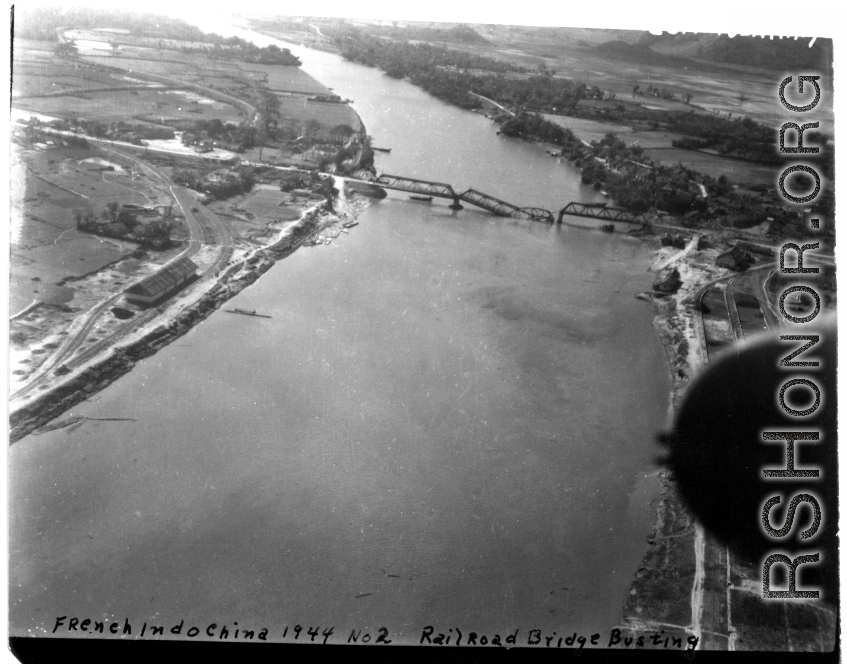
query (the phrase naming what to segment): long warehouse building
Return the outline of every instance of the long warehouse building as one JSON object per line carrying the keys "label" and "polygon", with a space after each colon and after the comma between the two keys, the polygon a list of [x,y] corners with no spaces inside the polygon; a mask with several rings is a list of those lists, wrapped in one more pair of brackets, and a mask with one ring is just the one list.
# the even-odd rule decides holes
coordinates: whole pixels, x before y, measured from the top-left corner
{"label": "long warehouse building", "polygon": [[149,305],[161,301],[176,291],[196,275],[199,269],[197,265],[187,257],[182,257],[166,265],[155,273],[132,285],[124,291],[125,298],[130,302],[138,304]]}

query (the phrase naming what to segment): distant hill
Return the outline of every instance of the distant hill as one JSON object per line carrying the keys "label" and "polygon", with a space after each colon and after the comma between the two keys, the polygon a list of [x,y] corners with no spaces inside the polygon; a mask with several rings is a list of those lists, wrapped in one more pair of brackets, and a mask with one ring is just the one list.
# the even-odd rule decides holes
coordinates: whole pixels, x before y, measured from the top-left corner
{"label": "distant hill", "polygon": [[691,33],[682,34],[663,34],[654,38],[650,48],[655,52],[696,58],[712,62],[753,66],[771,69],[783,70],[787,68],[796,67],[819,70],[823,72],[830,70],[832,59],[832,41],[828,39],[817,39],[813,46],[809,49],[810,38],[771,38],[744,36],[730,37],[726,35]]}
{"label": "distant hill", "polygon": [[[678,55],[658,52],[651,49],[650,40],[643,39],[632,43],[621,40],[610,41],[602,43],[594,47],[594,51],[605,57],[626,60],[633,63],[659,65],[676,65],[681,59]],[[648,37],[654,37],[648,33]]]}
{"label": "distant hill", "polygon": [[445,31],[443,31],[448,41],[471,44],[485,44],[489,41],[468,25],[461,24]]}
{"label": "distant hill", "polygon": [[717,62],[725,62],[737,64],[745,64],[769,68],[782,69],[788,66],[829,69],[831,63],[832,41],[819,38],[811,49],[808,45],[811,38],[793,39],[770,39],[740,36],[732,38],[722,34],[710,44],[705,46],[701,57]]}

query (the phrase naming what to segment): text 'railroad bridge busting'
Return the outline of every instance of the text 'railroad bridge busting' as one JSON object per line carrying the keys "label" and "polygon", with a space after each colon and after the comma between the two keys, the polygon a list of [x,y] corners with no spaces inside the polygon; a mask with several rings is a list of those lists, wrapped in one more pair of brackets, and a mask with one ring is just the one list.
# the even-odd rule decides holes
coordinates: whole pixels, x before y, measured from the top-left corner
{"label": "text 'railroad bridge busting'", "polygon": [[[422,195],[450,199],[452,209],[459,210],[463,208],[462,201],[479,207],[499,216],[524,218],[551,223],[555,222],[553,215],[549,210],[535,207],[520,207],[471,188],[458,194],[450,184],[416,179],[403,176],[391,175],[383,173],[368,182],[380,187]],[[576,202],[570,202],[560,211],[556,222],[560,224],[564,214],[645,225],[647,221],[643,214],[630,212],[620,208],[611,207],[604,204],[584,204]]]}

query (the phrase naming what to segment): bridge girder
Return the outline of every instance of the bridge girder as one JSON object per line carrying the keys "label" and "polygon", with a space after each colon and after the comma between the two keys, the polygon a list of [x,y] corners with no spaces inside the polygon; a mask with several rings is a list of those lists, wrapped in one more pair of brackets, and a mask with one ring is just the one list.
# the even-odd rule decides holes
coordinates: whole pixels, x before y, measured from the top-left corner
{"label": "bridge girder", "polygon": [[530,217],[531,219],[545,221],[551,223],[553,222],[553,216],[550,211],[542,208],[521,208],[520,211]]}
{"label": "bridge girder", "polygon": [[450,184],[426,181],[386,174],[382,174],[371,183],[386,188],[452,199],[456,199],[457,195]]}
{"label": "bridge girder", "polygon": [[520,212],[520,208],[512,204],[471,188],[460,194],[459,198],[465,201],[487,210],[499,216],[518,216]]}
{"label": "bridge girder", "polygon": [[574,202],[570,202],[561,210],[560,215],[566,214],[585,217],[646,225],[648,222],[642,213],[632,213],[624,209],[602,205],[585,204]]}

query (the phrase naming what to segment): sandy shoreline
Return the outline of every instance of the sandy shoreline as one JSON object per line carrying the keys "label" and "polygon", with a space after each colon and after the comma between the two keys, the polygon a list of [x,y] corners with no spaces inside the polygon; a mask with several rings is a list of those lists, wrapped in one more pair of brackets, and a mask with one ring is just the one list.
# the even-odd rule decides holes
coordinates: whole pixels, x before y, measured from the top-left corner
{"label": "sandy shoreline", "polygon": [[[664,628],[669,632],[684,633],[702,639],[696,616],[697,610],[693,605],[698,568],[695,556],[697,528],[680,497],[672,472],[666,468],[658,472],[661,489],[660,499],[652,531],[648,539],[649,548],[638,569],[623,608],[622,628],[634,636]],[[666,353],[671,381],[669,424],[690,383],[706,366],[705,343],[695,313],[695,295],[708,283],[721,276],[726,271],[713,265],[717,250],[681,255],[673,261],[673,247],[660,247],[654,251],[651,269],[673,267],[679,270],[682,285],[673,295],[661,295],[654,292],[639,293],[636,297],[651,303],[656,313],[653,325]],[[658,242],[655,237],[644,239],[655,246]]]}

